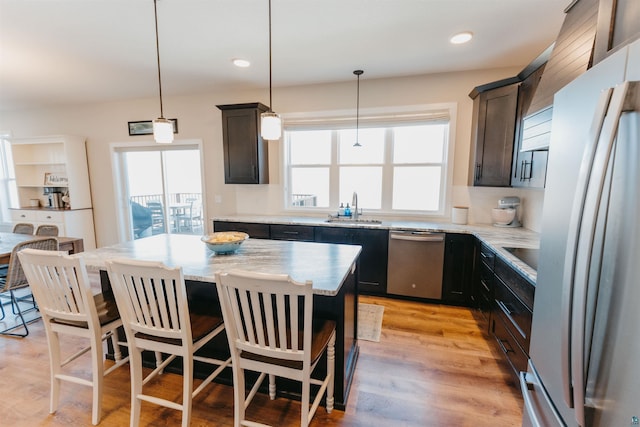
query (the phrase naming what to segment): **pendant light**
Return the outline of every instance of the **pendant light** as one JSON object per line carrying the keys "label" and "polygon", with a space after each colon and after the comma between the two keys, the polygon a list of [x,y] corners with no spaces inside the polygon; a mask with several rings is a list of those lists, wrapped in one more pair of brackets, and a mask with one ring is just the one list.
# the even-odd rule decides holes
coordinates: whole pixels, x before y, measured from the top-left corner
{"label": "pendant light", "polygon": [[356,117],[356,140],[353,146],[354,147],[359,147],[363,146],[359,143],[359,98],[360,76],[365,72],[362,70],[356,70],[352,73],[357,76],[357,94]]}
{"label": "pendant light", "polygon": [[272,44],[271,15],[271,0],[269,0],[269,76],[269,110],[266,112],[261,114],[261,135],[263,139],[270,140],[276,140],[280,139],[282,131],[282,124],[280,116],[272,110],[272,57],[271,48]]}
{"label": "pendant light", "polygon": [[154,0],[155,33],[158,73],[159,96],[160,104],[160,117],[153,121],[153,132],[155,143],[172,143],[174,138],[173,127],[173,123],[165,118],[164,119],[163,112],[162,94],[159,47],[158,26],[157,11],[157,0]]}

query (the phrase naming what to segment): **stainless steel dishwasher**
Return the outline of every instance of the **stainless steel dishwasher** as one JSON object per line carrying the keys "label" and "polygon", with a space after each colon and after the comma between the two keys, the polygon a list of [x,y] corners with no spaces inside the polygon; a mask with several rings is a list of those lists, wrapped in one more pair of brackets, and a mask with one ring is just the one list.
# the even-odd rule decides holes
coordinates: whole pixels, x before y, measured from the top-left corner
{"label": "stainless steel dishwasher", "polygon": [[387,292],[391,294],[423,298],[442,299],[442,284],[445,243],[445,234],[428,232],[412,231],[391,231],[389,235]]}

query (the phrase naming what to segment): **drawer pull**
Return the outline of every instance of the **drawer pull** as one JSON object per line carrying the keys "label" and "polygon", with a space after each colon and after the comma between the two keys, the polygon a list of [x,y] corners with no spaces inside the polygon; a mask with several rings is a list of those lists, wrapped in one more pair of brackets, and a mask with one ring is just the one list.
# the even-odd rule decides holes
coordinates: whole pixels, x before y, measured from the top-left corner
{"label": "drawer pull", "polygon": [[501,301],[499,300],[495,300],[497,304],[500,308],[502,312],[506,315],[510,322],[516,329],[521,336],[525,339],[528,338],[526,334],[513,318],[511,315],[513,311],[509,309],[509,307]]}
{"label": "drawer pull", "polygon": [[[506,354],[510,353],[515,353],[515,352],[511,347],[508,341],[509,340],[500,339],[497,341],[502,351]],[[507,344],[508,346],[510,348],[507,348]]]}
{"label": "drawer pull", "polygon": [[484,289],[486,293],[490,293],[491,292],[490,289],[485,280],[481,280],[481,284]]}
{"label": "drawer pull", "polygon": [[500,300],[496,300],[497,303],[501,309],[506,315],[511,316],[511,315],[513,311],[509,309],[509,307],[501,301]]}

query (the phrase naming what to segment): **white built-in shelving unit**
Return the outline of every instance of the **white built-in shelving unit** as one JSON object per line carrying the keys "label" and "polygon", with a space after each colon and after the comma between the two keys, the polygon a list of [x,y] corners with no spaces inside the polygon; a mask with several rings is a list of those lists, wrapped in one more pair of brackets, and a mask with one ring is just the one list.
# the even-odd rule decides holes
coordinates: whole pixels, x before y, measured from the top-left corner
{"label": "white built-in shelving unit", "polygon": [[[85,139],[84,137],[68,135],[10,139],[14,164],[19,206],[12,206],[12,218],[14,222],[30,222],[36,226],[42,224],[55,224],[60,228],[60,236],[83,237],[85,249],[95,248],[95,236]],[[68,201],[63,208],[49,208],[47,192],[57,191],[68,195]],[[32,206],[32,200],[39,200],[40,207]],[[45,177],[48,173],[54,182],[46,182]]]}

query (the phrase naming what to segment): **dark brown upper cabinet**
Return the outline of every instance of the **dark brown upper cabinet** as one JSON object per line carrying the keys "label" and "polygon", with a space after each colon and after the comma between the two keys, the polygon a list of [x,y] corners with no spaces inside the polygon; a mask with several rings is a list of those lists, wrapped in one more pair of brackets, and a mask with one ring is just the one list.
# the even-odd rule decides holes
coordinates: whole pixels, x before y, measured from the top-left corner
{"label": "dark brown upper cabinet", "polygon": [[260,103],[248,103],[244,104],[220,105],[216,106],[222,111],[223,143],[225,178],[225,184],[265,184],[269,183],[268,158],[268,143],[261,138],[260,131],[260,115],[264,112],[268,111],[268,107]]}
{"label": "dark brown upper cabinet", "polygon": [[506,187],[510,186],[513,150],[516,126],[516,117],[518,102],[519,85],[516,78],[504,80],[475,88],[469,95],[474,101],[473,111],[472,138],[472,147],[476,147],[472,165],[473,186],[493,186]]}
{"label": "dark brown upper cabinet", "polygon": [[527,150],[524,145],[540,145],[548,147],[550,136],[552,110],[551,106],[529,115],[532,100],[545,68],[546,62],[543,62],[547,54],[540,60],[536,60],[519,75],[522,80],[519,91],[518,108],[516,127],[516,135],[514,146],[511,186],[516,187],[545,188],[548,153],[547,149]]}
{"label": "dark brown upper cabinet", "polygon": [[593,58],[593,63],[595,64],[606,58],[610,54],[635,40],[640,38],[640,2],[637,0],[600,0],[597,21],[597,28]]}

